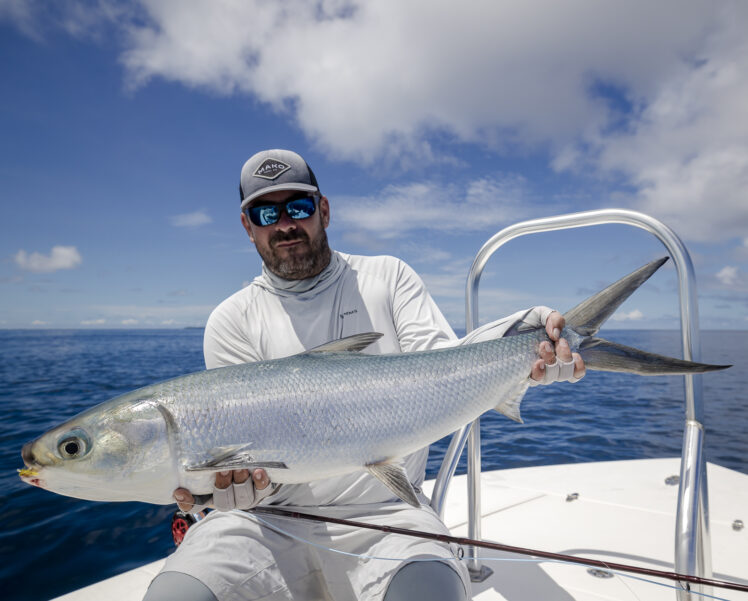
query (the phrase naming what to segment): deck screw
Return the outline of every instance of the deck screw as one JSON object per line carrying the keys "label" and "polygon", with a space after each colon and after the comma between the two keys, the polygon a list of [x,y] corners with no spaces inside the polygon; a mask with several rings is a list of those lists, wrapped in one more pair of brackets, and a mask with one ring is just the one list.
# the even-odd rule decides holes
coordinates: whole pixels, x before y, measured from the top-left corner
{"label": "deck screw", "polygon": [[567,495],[566,500],[568,502],[570,502],[578,499],[579,497],[579,493],[574,492]]}
{"label": "deck screw", "polygon": [[678,485],[680,479],[678,475],[673,475],[666,478],[665,481],[666,484],[671,486]]}
{"label": "deck screw", "polygon": [[738,531],[742,530],[744,528],[744,524],[742,520],[738,519],[735,519],[732,525],[733,530]]}

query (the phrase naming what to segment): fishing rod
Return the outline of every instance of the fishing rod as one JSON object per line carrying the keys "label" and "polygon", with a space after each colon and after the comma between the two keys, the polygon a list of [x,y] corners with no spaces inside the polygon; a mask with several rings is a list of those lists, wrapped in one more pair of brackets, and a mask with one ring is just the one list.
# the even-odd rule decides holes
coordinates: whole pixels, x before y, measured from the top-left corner
{"label": "fishing rod", "polygon": [[462,545],[467,545],[531,556],[552,560],[581,564],[605,569],[663,578],[670,580],[692,583],[739,591],[748,592],[748,584],[742,584],[734,582],[718,580],[678,573],[609,562],[519,547],[497,543],[417,530],[396,527],[304,513],[275,507],[256,507],[250,512],[323,522],[368,529]]}

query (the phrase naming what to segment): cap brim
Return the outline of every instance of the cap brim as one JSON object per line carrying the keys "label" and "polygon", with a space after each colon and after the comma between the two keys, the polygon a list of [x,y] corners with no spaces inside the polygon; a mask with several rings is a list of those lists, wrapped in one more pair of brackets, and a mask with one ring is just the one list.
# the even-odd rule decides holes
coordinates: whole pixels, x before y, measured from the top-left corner
{"label": "cap brim", "polygon": [[242,210],[255,199],[272,192],[287,190],[293,190],[309,192],[319,192],[318,188],[309,184],[297,183],[284,183],[265,187],[259,190],[247,197],[241,202],[240,209]]}

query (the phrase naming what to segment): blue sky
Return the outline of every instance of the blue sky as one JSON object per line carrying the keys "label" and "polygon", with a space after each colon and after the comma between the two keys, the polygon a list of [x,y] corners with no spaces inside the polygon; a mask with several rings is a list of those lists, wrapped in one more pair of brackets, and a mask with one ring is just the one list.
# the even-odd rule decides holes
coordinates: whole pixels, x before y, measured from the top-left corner
{"label": "blue sky", "polygon": [[[696,264],[702,328],[748,328],[748,38],[748,5],[742,2],[495,2],[378,1],[260,2],[145,0],[138,2],[0,0],[0,207],[0,328],[89,328],[202,326],[212,308],[259,273],[260,262],[239,222],[238,178],[242,163],[257,150],[278,147],[298,150],[311,164],[332,207],[331,246],[350,253],[400,255],[420,273],[452,325],[464,327],[464,280],[476,251],[494,232],[523,219],[608,207],[632,208],[661,219],[684,239]],[[480,313],[483,322],[536,303],[564,309],[664,251],[651,235],[621,225],[526,237],[509,243],[489,264],[481,282]],[[679,326],[675,271],[667,266],[620,309],[611,327],[670,328]]]}

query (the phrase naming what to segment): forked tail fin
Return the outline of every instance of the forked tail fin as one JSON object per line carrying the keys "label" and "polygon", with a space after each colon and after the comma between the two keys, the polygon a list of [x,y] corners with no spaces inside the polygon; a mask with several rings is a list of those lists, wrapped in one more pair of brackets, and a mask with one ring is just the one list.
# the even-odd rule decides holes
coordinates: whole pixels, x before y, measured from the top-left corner
{"label": "forked tail fin", "polygon": [[651,262],[617,281],[584,301],[564,314],[566,325],[582,336],[592,336],[598,332],[601,326],[633,292],[637,289],[668,260],[668,256]]}
{"label": "forked tail fin", "polygon": [[621,279],[579,304],[565,314],[566,327],[583,337],[577,349],[589,370],[624,372],[642,375],[670,375],[707,372],[727,368],[731,365],[712,365],[687,361],[655,354],[611,342],[594,336],[603,324],[627,298],[667,261],[666,257],[653,261]]}
{"label": "forked tail fin", "polygon": [[693,373],[701,373],[728,368],[731,365],[714,365],[687,361],[656,354],[612,342],[599,338],[589,337],[580,344],[579,352],[585,363],[586,368],[591,370],[633,373],[640,375],[673,375]]}

